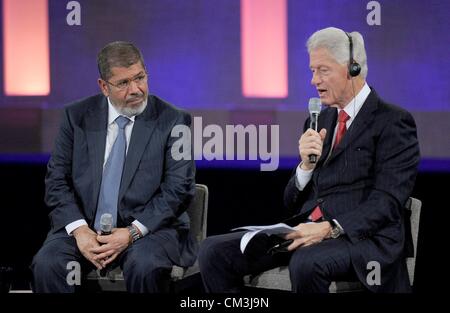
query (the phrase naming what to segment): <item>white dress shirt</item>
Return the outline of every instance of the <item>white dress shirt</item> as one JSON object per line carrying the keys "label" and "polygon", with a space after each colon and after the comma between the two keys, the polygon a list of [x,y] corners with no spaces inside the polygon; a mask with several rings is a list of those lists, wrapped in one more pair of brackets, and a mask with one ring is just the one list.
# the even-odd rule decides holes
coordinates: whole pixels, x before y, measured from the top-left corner
{"label": "white dress shirt", "polygon": [[[118,134],[118,126],[115,122],[116,118],[120,115],[114,107],[108,97],[108,122],[106,142],[104,160],[103,167],[104,167],[111,151]],[[127,117],[131,121],[125,126],[126,146],[126,152],[127,152],[135,119],[135,115],[131,117]],[[65,227],[68,234],[71,235],[74,230],[79,227],[83,225],[87,225],[87,223],[84,219],[80,219],[73,222],[69,224]],[[135,220],[131,223],[136,226],[144,236],[149,232],[147,228],[141,223],[137,220]]]}

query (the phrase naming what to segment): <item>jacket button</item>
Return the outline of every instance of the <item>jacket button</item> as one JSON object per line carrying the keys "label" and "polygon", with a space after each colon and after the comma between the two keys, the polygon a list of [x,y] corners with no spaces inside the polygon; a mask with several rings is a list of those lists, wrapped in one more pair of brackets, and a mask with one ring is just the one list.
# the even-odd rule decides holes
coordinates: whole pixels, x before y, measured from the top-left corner
{"label": "jacket button", "polygon": [[323,203],[324,202],[323,198],[318,198],[317,201],[317,203]]}

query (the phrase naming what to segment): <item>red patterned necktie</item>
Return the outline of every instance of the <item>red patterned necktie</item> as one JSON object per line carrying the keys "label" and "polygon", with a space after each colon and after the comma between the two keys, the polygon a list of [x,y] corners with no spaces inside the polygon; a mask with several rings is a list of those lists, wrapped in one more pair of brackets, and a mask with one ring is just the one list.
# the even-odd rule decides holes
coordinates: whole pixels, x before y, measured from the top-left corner
{"label": "red patterned necktie", "polygon": [[333,147],[333,149],[339,144],[343,137],[347,129],[346,127],[346,123],[350,117],[349,116],[344,110],[342,110],[339,112],[338,119],[338,126],[334,144]]}
{"label": "red patterned necktie", "polygon": [[[346,131],[346,123],[350,117],[349,116],[344,110],[339,111],[338,120],[338,126],[336,134],[335,141],[333,146],[333,150],[339,144],[343,137]],[[323,215],[319,206],[317,205],[312,212],[309,217],[311,221],[315,222],[319,220],[323,217]]]}
{"label": "red patterned necktie", "polygon": [[310,220],[313,222],[315,222],[319,220],[323,217],[323,215],[319,206],[317,205],[314,209],[312,213],[310,214],[309,219]]}

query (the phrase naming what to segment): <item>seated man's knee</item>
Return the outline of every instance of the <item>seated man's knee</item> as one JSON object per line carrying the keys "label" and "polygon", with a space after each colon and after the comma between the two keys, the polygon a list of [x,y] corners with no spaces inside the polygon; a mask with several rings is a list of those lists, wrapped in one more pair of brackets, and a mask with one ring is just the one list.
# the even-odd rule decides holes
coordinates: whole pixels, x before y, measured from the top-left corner
{"label": "seated man's knee", "polygon": [[325,272],[321,265],[319,261],[314,254],[304,253],[297,253],[299,252],[293,254],[289,264],[289,268],[291,279],[291,281],[307,281],[314,277],[314,276],[321,275]]}
{"label": "seated man's knee", "polygon": [[218,248],[218,243],[215,239],[214,237],[209,237],[202,241],[202,242],[200,246],[198,257],[199,264],[201,267],[208,264],[220,255],[221,249]]}
{"label": "seated man's knee", "polygon": [[[142,277],[159,276],[169,271],[169,269],[164,267],[153,261],[153,258],[149,257],[150,258],[133,258],[131,262],[133,264],[129,264],[128,269],[132,271],[134,276],[138,277]],[[126,269],[124,269],[124,274],[126,274]]]}
{"label": "seated man's knee", "polygon": [[75,286],[81,284],[81,266],[79,262],[75,260],[75,257],[60,251],[58,245],[50,243],[43,246],[34,257],[31,265],[31,269],[33,274],[33,279],[32,283],[33,291],[38,293],[45,292],[57,293],[62,292],[75,292]]}
{"label": "seated man's knee", "polygon": [[31,266],[34,276],[47,275],[51,273],[56,273],[61,274],[67,272],[67,267],[69,260],[64,260],[55,256],[56,252],[52,250],[49,246],[43,246],[34,257]]}
{"label": "seated man's knee", "polygon": [[33,258],[31,265],[31,269],[35,278],[37,277],[48,270],[48,259],[45,254],[46,253],[42,251],[42,247]]}
{"label": "seated man's knee", "polygon": [[167,292],[169,291],[171,267],[167,267],[159,262],[151,261],[155,259],[151,257],[147,258],[134,258],[128,261],[126,267],[123,268],[123,272],[127,287],[128,292]]}

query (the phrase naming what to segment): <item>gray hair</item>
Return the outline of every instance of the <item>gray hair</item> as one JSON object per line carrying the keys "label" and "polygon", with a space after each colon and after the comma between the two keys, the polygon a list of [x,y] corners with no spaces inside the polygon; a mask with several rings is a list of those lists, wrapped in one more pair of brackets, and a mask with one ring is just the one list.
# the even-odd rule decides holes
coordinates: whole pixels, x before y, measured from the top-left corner
{"label": "gray hair", "polygon": [[[319,48],[326,48],[336,60],[338,62],[342,64],[348,64],[350,56],[349,39],[343,30],[333,27],[329,27],[315,32],[308,40],[306,45],[308,50],[308,53]],[[359,32],[352,32],[348,34],[352,37],[353,47],[353,59],[362,66],[360,75],[365,79],[367,76],[368,69],[367,64],[367,57],[364,45],[364,40],[362,36]]]}
{"label": "gray hair", "polygon": [[111,67],[129,67],[139,62],[140,62],[145,69],[145,66],[142,55],[138,48],[131,43],[123,41],[116,41],[108,44],[100,51],[97,57],[97,63],[100,76],[103,80],[107,80],[111,78]]}

